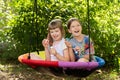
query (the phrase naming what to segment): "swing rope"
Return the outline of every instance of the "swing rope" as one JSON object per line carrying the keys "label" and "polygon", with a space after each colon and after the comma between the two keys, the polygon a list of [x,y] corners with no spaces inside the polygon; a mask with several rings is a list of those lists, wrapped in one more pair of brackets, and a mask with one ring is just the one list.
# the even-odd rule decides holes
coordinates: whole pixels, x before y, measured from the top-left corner
{"label": "swing rope", "polygon": [[87,17],[88,21],[87,19],[88,25],[88,29],[89,41],[89,45],[88,43],[89,47],[89,61],[91,61],[91,54],[90,41],[90,36],[91,38],[90,31],[90,20],[89,7],[89,0],[87,0],[87,15],[88,19]]}
{"label": "swing rope", "polygon": [[[35,29],[36,35],[36,39],[37,37],[36,42],[36,50],[39,55],[38,44],[38,33],[37,22],[37,0],[34,0],[33,15],[33,19],[32,22],[33,28],[35,26],[36,31]],[[32,31],[29,33],[31,34],[30,37],[30,41],[29,46],[30,44],[29,49],[28,59],[32,58],[30,56],[30,54],[31,50],[30,50],[32,47],[31,43],[32,45]],[[35,19],[34,17],[35,16]],[[36,15],[35,15],[35,14],[36,14]]]}
{"label": "swing rope", "polygon": [[36,50],[39,55],[38,43],[39,45],[38,40],[39,42],[38,38],[39,40],[38,36],[39,38],[39,30],[37,26],[37,0],[35,0],[34,3],[34,10],[36,11],[34,11],[36,15],[35,16],[35,20],[34,18],[35,22],[35,27],[36,31],[35,29],[36,35]]}

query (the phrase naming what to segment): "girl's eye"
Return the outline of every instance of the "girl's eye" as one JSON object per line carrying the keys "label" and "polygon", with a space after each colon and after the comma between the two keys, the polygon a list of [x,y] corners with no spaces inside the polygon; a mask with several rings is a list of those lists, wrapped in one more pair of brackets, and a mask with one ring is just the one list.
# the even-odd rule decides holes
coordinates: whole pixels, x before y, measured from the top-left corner
{"label": "girl's eye", "polygon": [[58,32],[58,30],[54,31],[57,32]]}
{"label": "girl's eye", "polygon": [[81,26],[79,24],[76,26]]}
{"label": "girl's eye", "polygon": [[70,26],[74,28],[76,26]]}
{"label": "girl's eye", "polygon": [[53,31],[50,31],[50,33],[53,33]]}

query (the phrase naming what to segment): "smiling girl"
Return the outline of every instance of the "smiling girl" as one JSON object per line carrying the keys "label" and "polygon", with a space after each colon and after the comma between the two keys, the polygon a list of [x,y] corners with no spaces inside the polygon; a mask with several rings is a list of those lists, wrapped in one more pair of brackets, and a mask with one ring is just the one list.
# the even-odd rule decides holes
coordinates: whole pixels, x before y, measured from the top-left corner
{"label": "smiling girl", "polygon": [[94,49],[92,40],[90,43],[90,49],[89,47],[89,36],[82,34],[82,27],[78,19],[74,18],[70,18],[72,19],[69,19],[67,25],[69,33],[73,34],[72,35],[71,39],[68,41],[71,43],[74,53],[76,62],[77,61],[84,62],[88,62],[89,60],[89,48],[91,52],[92,58],[93,60]]}
{"label": "smiling girl", "polygon": [[[52,61],[59,61],[57,60],[62,61],[69,61],[69,58],[68,49],[65,43],[64,35],[65,35],[64,29],[62,25],[62,21],[59,19],[55,19],[51,21],[48,26],[48,35],[47,39],[43,39],[42,43],[44,47],[45,51],[44,54],[45,52],[45,60]],[[43,58],[37,54],[35,53],[30,53],[30,58],[34,60],[43,60]],[[22,59],[27,59],[29,55],[29,53],[25,53],[27,54],[20,55],[18,58],[19,61],[22,62]]]}
{"label": "smiling girl", "polygon": [[69,61],[69,58],[68,49],[65,43],[64,34],[64,30],[62,25],[62,21],[59,19],[55,19],[51,21],[48,26],[48,36],[46,40],[45,38],[42,42],[43,46],[44,46],[45,52],[46,60],[59,61],[57,60],[62,61]]}

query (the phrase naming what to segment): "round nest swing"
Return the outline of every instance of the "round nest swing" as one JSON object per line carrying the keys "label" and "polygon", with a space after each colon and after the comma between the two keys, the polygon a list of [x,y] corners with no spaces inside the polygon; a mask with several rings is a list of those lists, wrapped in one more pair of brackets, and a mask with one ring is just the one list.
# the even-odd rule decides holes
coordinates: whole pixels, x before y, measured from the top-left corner
{"label": "round nest swing", "polygon": [[[77,77],[86,77],[96,70],[102,67],[102,65],[103,67],[105,63],[104,59],[101,58],[97,56],[94,56],[96,60],[97,61],[83,62],[70,62],[58,61],[54,61],[38,60],[34,60],[30,59],[30,52],[28,58],[29,59],[24,58],[20,61],[23,65],[24,64],[28,65],[33,68],[36,69],[39,67],[42,67],[46,69],[46,70],[49,69],[51,73],[57,76],[61,75],[62,74],[67,75],[71,75]],[[89,32],[87,32],[90,33],[90,29],[89,24],[89,0],[87,0],[88,4],[87,2],[88,8],[88,24]],[[35,0],[34,3],[34,5],[36,13],[37,13],[37,0]],[[40,54],[41,56],[44,52],[43,50],[42,54],[41,52]],[[90,36],[90,34],[89,34],[89,38]]]}
{"label": "round nest swing", "polygon": [[87,62],[71,62],[57,61],[53,61],[39,60],[25,59],[23,58],[21,61],[21,63],[28,65],[35,69],[39,68],[37,67],[42,67],[46,68],[46,72],[48,67],[50,71],[50,72],[56,76],[58,76],[62,74],[65,75],[71,75],[77,77],[85,77],[89,75],[97,69],[102,67],[105,63],[104,59],[101,58],[97,56],[94,56],[96,60],[97,61]]}

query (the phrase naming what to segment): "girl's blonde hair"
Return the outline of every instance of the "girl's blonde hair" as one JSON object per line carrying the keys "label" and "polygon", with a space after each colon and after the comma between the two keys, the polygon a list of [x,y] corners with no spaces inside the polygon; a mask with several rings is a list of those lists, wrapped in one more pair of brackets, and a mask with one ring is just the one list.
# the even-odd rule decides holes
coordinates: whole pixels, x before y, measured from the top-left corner
{"label": "girl's blonde hair", "polygon": [[65,36],[65,32],[63,26],[62,25],[62,21],[59,19],[55,19],[51,21],[48,25],[48,37],[47,38],[49,39],[50,43],[51,46],[53,42],[53,40],[50,34],[50,30],[52,30],[57,28],[61,29],[60,30],[63,38]]}

